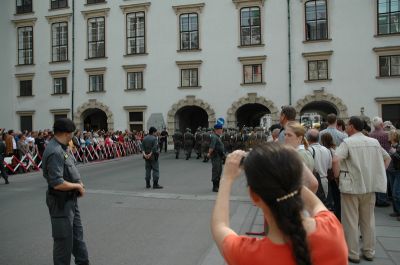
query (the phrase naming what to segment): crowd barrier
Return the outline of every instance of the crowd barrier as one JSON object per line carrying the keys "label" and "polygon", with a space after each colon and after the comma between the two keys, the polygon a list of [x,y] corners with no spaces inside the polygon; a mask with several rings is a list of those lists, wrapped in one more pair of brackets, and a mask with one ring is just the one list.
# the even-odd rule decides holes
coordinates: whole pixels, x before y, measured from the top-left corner
{"label": "crowd barrier", "polygon": [[[80,163],[87,163],[95,161],[102,161],[141,153],[141,145],[139,141],[128,141],[123,143],[116,142],[112,144],[100,145],[93,146],[93,145],[76,148],[77,147],[70,148],[69,146],[67,152],[72,156],[75,162]],[[4,157],[3,166],[5,167],[9,174],[13,174],[24,173],[32,171],[40,171],[42,164],[42,158],[36,144],[31,151],[20,158],[14,155],[10,157]]]}

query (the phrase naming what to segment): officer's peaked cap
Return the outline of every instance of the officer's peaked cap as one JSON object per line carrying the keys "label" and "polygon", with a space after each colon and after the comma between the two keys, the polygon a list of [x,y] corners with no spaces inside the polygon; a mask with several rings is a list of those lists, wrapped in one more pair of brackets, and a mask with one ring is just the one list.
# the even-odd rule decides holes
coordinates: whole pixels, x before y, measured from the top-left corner
{"label": "officer's peaked cap", "polygon": [[76,127],[72,120],[71,120],[67,118],[60,118],[55,121],[53,127],[54,132],[66,132],[70,133],[75,131],[76,129]]}

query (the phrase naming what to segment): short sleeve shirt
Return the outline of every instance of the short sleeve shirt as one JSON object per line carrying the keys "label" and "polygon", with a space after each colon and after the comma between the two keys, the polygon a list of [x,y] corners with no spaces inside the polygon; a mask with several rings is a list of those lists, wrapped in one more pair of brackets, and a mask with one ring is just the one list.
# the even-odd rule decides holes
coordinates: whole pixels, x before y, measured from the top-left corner
{"label": "short sleeve shirt", "polygon": [[[292,253],[292,250],[289,244],[276,244],[266,237],[261,239],[244,236],[230,235],[224,238],[222,249],[224,258],[229,265],[295,265],[296,263]],[[316,224],[316,230],[308,235],[308,244],[313,265],[340,265],[347,264],[347,249],[342,226],[335,216],[330,211],[322,211],[315,216]]]}
{"label": "short sleeve shirt", "polygon": [[75,165],[72,155],[67,152],[67,146],[63,145],[53,138],[47,146],[43,155],[42,163],[43,173],[44,178],[47,180],[49,187],[53,188],[63,183],[65,179],[67,182],[77,183],[81,181],[81,177]]}

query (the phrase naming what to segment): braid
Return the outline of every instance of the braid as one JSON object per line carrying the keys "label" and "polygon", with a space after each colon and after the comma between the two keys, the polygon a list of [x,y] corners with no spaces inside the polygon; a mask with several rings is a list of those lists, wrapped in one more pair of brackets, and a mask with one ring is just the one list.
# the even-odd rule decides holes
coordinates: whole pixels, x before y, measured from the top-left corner
{"label": "braid", "polygon": [[297,265],[311,265],[312,263],[308,245],[306,232],[303,226],[302,221],[301,212],[303,207],[303,203],[299,197],[299,195],[295,195],[294,197],[271,205],[271,209],[276,220],[276,222],[280,230],[290,239],[293,255],[296,261]]}

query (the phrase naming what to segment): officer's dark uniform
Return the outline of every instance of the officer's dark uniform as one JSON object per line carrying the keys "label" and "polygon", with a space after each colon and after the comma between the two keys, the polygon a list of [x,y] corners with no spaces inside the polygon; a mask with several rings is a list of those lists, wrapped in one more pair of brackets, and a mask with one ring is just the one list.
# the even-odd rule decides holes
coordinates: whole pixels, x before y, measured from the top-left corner
{"label": "officer's dark uniform", "polygon": [[176,130],[175,134],[172,136],[173,138],[175,154],[176,154],[176,159],[180,158],[179,157],[181,147],[182,149],[183,141],[183,134],[178,130]]}
{"label": "officer's dark uniform", "polygon": [[[53,188],[59,185],[66,181],[73,183],[81,183],[81,177],[76,167],[73,159],[71,155],[67,153],[67,146],[58,142],[54,137],[46,147],[42,161],[43,175],[48,184],[48,190],[46,194],[46,202],[50,213],[52,229],[52,235],[54,240],[53,251],[53,260],[55,265],[70,265],[71,253],[74,254],[76,265],[85,265],[89,264],[88,254],[86,245],[83,239],[83,228],[81,222],[80,213],[77,200],[78,194],[78,190],[64,191],[58,191]],[[61,124],[58,130],[60,132],[67,132],[76,129],[71,120],[73,128],[69,127],[71,124]]]}
{"label": "officer's dark uniform", "polygon": [[208,162],[209,159],[207,155],[209,150],[211,136],[212,132],[211,133],[210,129],[206,130],[204,128],[202,135],[202,147],[203,158],[204,156],[203,162]]}
{"label": "officer's dark uniform", "polygon": [[5,180],[5,184],[9,184],[8,177],[8,176],[5,170],[3,163],[6,151],[6,146],[2,139],[0,139],[0,169],[1,175]]}
{"label": "officer's dark uniform", "polygon": [[145,159],[145,166],[146,174],[145,178],[146,182],[146,188],[150,188],[151,172],[152,170],[153,172],[153,188],[163,188],[158,184],[159,178],[159,173],[158,150],[158,142],[157,138],[153,134],[157,130],[153,127],[151,127],[149,131],[150,134],[146,136],[143,140],[142,145],[143,151],[146,155],[152,153],[152,155],[149,159]]}
{"label": "officer's dark uniform", "polygon": [[224,156],[224,146],[221,140],[219,134],[218,136],[215,132],[211,134],[211,140],[209,148],[214,150],[213,151],[211,155],[212,169],[212,177],[213,189],[211,189],[215,192],[218,191],[219,187],[220,178],[222,173],[222,167]]}
{"label": "officer's dark uniform", "polygon": [[164,127],[164,130],[161,132],[160,137],[161,135],[160,140],[160,154],[162,151],[164,145],[164,149],[166,153],[167,151],[167,147],[168,143],[167,145],[168,135],[169,137],[168,133]]}

